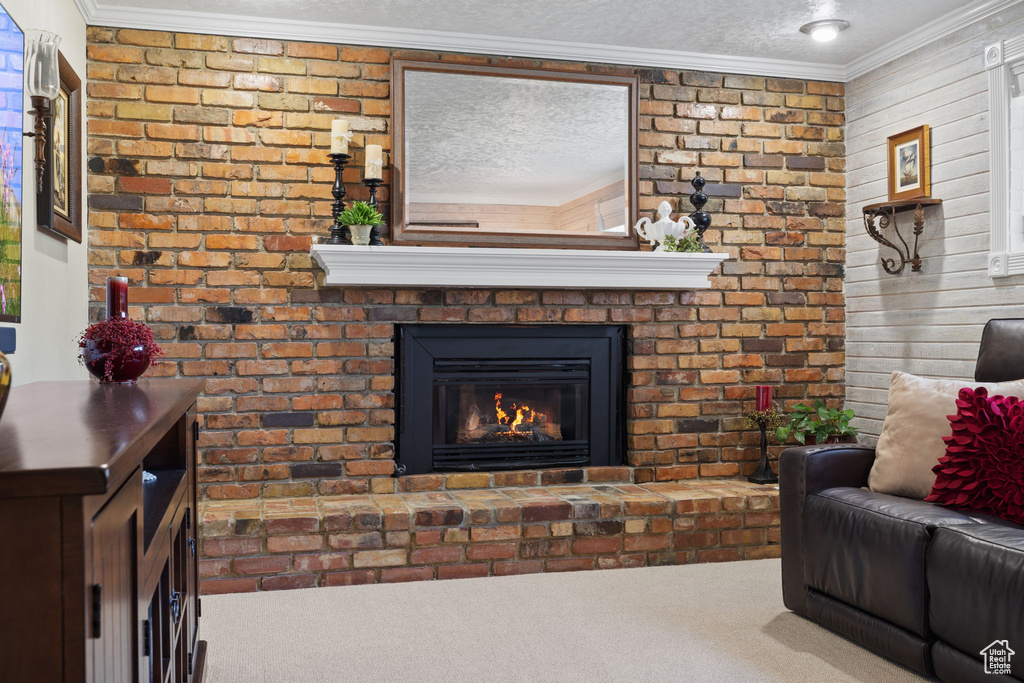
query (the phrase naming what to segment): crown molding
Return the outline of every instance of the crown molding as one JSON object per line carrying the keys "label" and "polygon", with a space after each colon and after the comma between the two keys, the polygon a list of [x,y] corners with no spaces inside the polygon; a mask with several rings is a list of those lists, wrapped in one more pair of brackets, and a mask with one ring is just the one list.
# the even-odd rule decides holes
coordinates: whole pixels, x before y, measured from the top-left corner
{"label": "crown molding", "polygon": [[964,8],[943,16],[910,32],[899,39],[845,65],[655,49],[439,31],[264,18],[249,16],[115,6],[103,4],[97,0],[74,0],[88,25],[244,37],[250,37],[434,51],[522,57],[540,59],[601,63],[680,70],[692,70],[814,80],[847,82],[945,36],[1024,1],[1020,0],[977,0]]}
{"label": "crown molding", "polygon": [[1020,3],[1023,0],[977,0],[961,9],[938,18],[908,33],[899,39],[867,54],[845,65],[843,80],[848,82],[894,60],[970,25]]}
{"label": "crown molding", "polygon": [[556,197],[532,197],[525,195],[506,196],[497,194],[475,194],[451,192],[445,193],[420,192],[407,194],[406,201],[410,203],[441,204],[468,204],[532,206],[550,208],[559,207],[571,201],[616,183],[626,183],[622,172],[612,173],[565,192]]}
{"label": "crown molding", "polygon": [[449,192],[445,193],[428,193],[419,192],[407,194],[406,199],[407,204],[464,204],[486,206],[519,206],[553,208],[560,205],[548,199],[541,200],[522,196],[507,196],[491,194],[465,194]]}
{"label": "crown molding", "polygon": [[557,202],[554,206],[561,206],[570,202],[614,184],[619,184],[625,195],[625,187],[626,179],[623,172],[613,172],[564,193],[553,201]]}
{"label": "crown molding", "polygon": [[667,69],[708,71],[827,81],[843,80],[843,65],[644,48],[640,48],[427,30],[393,28],[325,22],[312,22],[199,12],[150,9],[105,5],[93,0],[75,0],[88,25],[247,37],[435,51],[522,57],[538,59],[604,63]]}

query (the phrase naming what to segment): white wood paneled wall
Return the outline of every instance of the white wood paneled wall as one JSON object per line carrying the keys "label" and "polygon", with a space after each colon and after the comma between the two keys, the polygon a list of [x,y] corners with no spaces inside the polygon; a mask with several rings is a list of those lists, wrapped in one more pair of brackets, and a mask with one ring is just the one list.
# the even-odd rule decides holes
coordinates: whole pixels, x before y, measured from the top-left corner
{"label": "white wood paneled wall", "polygon": [[[847,84],[847,264],[845,286],[847,310],[847,406],[856,410],[858,426],[866,437],[878,436],[884,416],[890,374],[894,369],[932,377],[972,378],[983,323],[994,317],[1024,317],[1024,276],[991,279],[986,269],[990,233],[988,77],[982,62],[983,48],[992,42],[1024,34],[1024,4],[1019,4],[900,58]],[[865,234],[861,208],[866,204],[886,200],[886,137],[923,124],[931,125],[932,157],[932,196],[943,199],[943,205],[925,210],[926,226],[921,239],[922,273],[912,273],[909,264],[901,275],[888,275],[879,264],[881,246]],[[912,240],[912,214],[900,214],[900,223]]]}

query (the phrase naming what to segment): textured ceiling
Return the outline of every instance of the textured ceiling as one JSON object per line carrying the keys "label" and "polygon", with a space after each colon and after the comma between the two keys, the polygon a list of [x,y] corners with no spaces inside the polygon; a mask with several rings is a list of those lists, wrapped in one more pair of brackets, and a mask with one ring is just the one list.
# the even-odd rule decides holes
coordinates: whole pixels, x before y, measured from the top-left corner
{"label": "textured ceiling", "polygon": [[428,201],[554,205],[624,178],[628,146],[628,114],[627,87],[619,86],[415,71],[406,73],[406,180],[410,201]]}
{"label": "textured ceiling", "polygon": [[[706,0],[511,0],[262,0],[101,0],[104,7],[131,7],[236,15],[274,19],[340,23],[404,29],[417,29],[629,47],[638,47],[843,65],[893,41],[915,28],[964,7],[967,0]],[[851,27],[832,43],[817,43],[797,30],[806,22],[837,17],[851,22]]]}

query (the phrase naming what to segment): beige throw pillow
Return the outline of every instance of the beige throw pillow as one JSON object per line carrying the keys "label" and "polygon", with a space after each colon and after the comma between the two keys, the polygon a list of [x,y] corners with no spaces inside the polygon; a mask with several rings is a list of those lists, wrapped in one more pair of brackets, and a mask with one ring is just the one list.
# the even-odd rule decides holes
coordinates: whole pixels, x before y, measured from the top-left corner
{"label": "beige throw pillow", "polygon": [[996,383],[979,383],[968,380],[931,379],[893,371],[888,396],[888,408],[876,449],[876,457],[869,475],[868,485],[871,491],[918,499],[922,499],[929,494],[935,479],[932,469],[945,452],[943,437],[952,434],[947,415],[956,414],[956,399],[961,388],[968,387],[985,387],[991,395],[1015,396],[1024,399],[1024,380]]}

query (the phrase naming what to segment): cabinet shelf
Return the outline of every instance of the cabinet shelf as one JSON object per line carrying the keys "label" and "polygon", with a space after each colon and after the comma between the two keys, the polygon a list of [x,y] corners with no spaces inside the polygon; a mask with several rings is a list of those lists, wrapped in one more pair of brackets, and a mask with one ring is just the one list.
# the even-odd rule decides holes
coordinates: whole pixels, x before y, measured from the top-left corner
{"label": "cabinet shelf", "polygon": [[184,485],[186,473],[186,469],[174,469],[172,470],[158,470],[149,472],[157,477],[156,481],[143,484],[143,549],[148,549],[159,530],[175,511],[172,502]]}
{"label": "cabinet shelf", "polygon": [[[133,385],[100,384],[94,381],[41,382],[16,387],[0,426],[0,549],[17,562],[0,561],[0,586],[15,588],[4,593],[3,608],[18,618],[0,620],[0,680],[39,683],[119,683],[162,682],[167,671],[173,683],[201,683],[205,649],[199,640],[196,502],[197,400],[203,389],[202,380],[152,379]],[[157,475],[151,483],[143,483],[143,470]]]}

